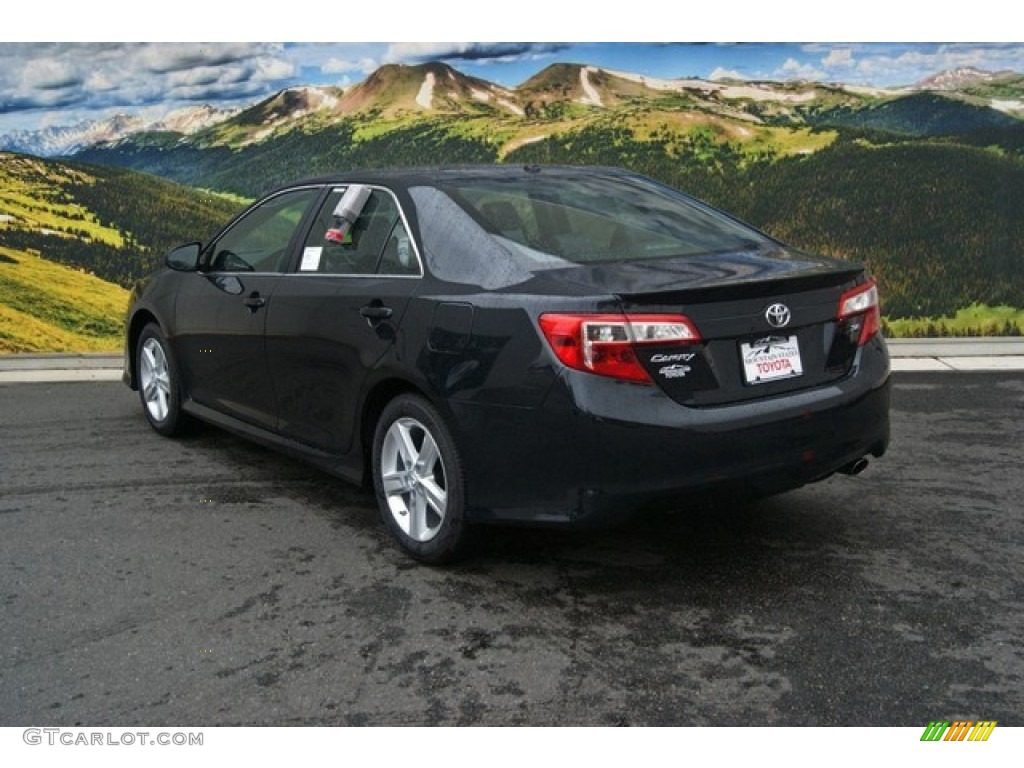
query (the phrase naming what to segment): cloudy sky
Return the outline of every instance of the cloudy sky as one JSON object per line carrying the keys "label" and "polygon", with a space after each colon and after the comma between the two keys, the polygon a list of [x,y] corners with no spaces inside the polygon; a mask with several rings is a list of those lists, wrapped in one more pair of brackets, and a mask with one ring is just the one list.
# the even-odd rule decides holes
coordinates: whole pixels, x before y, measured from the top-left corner
{"label": "cloudy sky", "polygon": [[105,117],[118,113],[140,113],[154,118],[181,106],[204,104],[228,106],[250,103],[285,87],[312,84],[353,85],[383,63],[413,64],[440,59],[467,73],[509,86],[517,85],[550,63],[565,60],[669,78],[687,76],[781,80],[804,79],[882,86],[910,84],[938,71],[962,66],[1024,72],[1024,43],[852,43],[657,44],[653,43],[486,43],[0,43],[0,134]]}

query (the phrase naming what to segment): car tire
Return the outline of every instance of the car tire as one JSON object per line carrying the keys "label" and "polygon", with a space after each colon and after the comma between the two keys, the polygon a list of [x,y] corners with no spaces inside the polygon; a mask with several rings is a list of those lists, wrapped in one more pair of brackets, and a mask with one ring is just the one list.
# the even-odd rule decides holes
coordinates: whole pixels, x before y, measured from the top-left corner
{"label": "car tire", "polygon": [[372,448],[372,470],[374,487],[382,519],[386,527],[402,548],[415,559],[430,564],[450,563],[464,553],[467,536],[464,514],[465,488],[462,459],[443,417],[428,401],[418,395],[404,394],[393,399],[384,409],[377,423]]}
{"label": "car tire", "polygon": [[181,409],[181,396],[180,379],[177,366],[164,335],[158,325],[151,323],[143,328],[136,345],[136,369],[138,377],[138,389],[145,416],[154,430],[165,436],[172,436],[181,432],[185,423]]}

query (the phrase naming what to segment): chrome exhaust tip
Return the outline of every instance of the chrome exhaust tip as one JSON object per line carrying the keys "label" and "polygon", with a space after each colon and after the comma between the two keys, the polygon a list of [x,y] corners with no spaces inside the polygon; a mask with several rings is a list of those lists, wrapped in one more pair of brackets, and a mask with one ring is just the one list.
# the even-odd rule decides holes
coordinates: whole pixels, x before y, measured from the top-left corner
{"label": "chrome exhaust tip", "polygon": [[854,476],[861,474],[867,467],[869,463],[868,459],[866,457],[862,457],[840,468],[838,471],[843,474]]}

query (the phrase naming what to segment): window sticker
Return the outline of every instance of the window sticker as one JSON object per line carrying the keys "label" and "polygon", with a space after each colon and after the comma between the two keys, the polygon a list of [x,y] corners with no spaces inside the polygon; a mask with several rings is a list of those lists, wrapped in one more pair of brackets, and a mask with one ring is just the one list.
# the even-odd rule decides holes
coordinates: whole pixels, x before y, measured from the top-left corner
{"label": "window sticker", "polygon": [[318,246],[304,248],[300,265],[300,271],[317,271],[319,268],[323,248]]}

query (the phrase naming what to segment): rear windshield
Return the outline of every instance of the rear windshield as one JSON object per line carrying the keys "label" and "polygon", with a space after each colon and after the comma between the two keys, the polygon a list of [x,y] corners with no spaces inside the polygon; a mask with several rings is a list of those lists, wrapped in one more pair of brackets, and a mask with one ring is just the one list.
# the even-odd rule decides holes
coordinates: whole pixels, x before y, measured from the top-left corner
{"label": "rear windshield", "polygon": [[644,179],[606,176],[566,176],[541,173],[534,177],[505,179],[462,179],[437,185],[485,230],[534,269],[580,264],[672,258],[764,248],[772,244],[766,237],[671,190]]}

